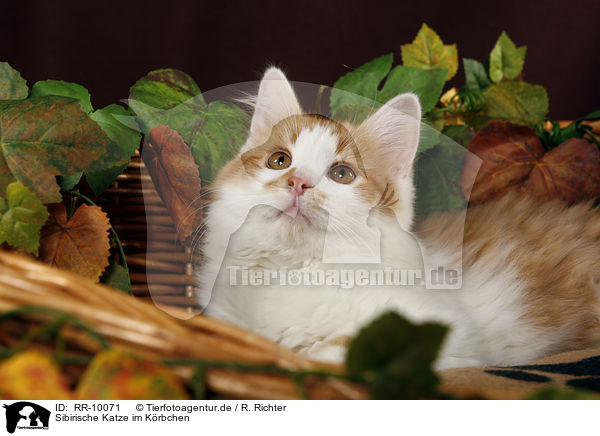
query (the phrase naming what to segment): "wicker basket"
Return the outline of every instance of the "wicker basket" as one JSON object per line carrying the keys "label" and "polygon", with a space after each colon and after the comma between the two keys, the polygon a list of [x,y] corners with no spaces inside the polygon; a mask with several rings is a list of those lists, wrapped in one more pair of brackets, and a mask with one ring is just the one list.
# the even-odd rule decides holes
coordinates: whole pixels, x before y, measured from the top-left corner
{"label": "wicker basket", "polygon": [[[196,280],[193,272],[199,256],[194,256],[182,245],[177,243],[176,229],[167,209],[152,184],[150,176],[138,153],[111,187],[95,200],[107,213],[123,245],[129,267],[134,295],[148,300],[152,299],[156,304],[183,308],[190,312],[196,312],[200,309],[196,304],[194,297]],[[148,242],[148,230],[152,231],[152,240]],[[151,215],[151,224],[148,223],[147,212]],[[149,282],[152,283],[152,298],[150,295]]]}
{"label": "wicker basket", "polygon": [[[76,316],[108,339],[111,344],[153,359],[192,359],[215,362],[233,362],[257,365],[268,365],[289,370],[317,371],[321,369],[336,372],[342,371],[342,367],[314,363],[251,333],[200,315],[184,321],[186,310],[172,308],[176,316],[169,315],[151,303],[115,290],[11,252],[0,251],[0,313],[28,306],[41,306]],[[223,369],[207,369],[206,384],[212,391],[225,396],[250,399],[291,399],[300,397],[297,386],[288,375]],[[303,387],[309,398],[328,399],[367,398],[366,392],[361,387],[336,378],[309,377],[304,380]],[[5,347],[13,347],[42,321],[49,321],[47,314],[33,312],[10,322],[3,321],[0,331],[0,344]],[[61,333],[67,341],[67,349],[90,355],[100,351],[99,344],[79,330],[63,326]],[[191,366],[177,366],[173,369],[180,378],[189,379],[193,374]],[[43,348],[43,344],[34,345]]]}

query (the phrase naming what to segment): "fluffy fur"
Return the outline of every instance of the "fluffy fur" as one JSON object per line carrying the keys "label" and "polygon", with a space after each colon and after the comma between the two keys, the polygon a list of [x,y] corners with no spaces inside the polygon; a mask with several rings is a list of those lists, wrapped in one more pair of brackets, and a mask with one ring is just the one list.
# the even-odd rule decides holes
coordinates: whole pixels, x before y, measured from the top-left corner
{"label": "fluffy fur", "polygon": [[[348,337],[385,310],[395,310],[417,322],[433,319],[452,326],[437,363],[438,368],[483,364],[505,365],[523,363],[550,353],[600,344],[600,270],[600,214],[587,203],[569,207],[559,201],[542,202],[520,195],[510,194],[495,202],[469,209],[465,224],[452,213],[430,218],[412,233],[414,191],[412,169],[419,138],[420,106],[417,98],[410,94],[398,95],[360,125],[340,124],[319,116],[303,114],[291,86],[281,71],[271,68],[265,73],[256,99],[249,137],[239,154],[223,168],[214,185],[214,198],[209,207],[204,248],[205,262],[198,276],[203,292],[198,298],[208,314],[248,329],[317,360],[342,361]],[[463,265],[462,288],[458,290],[432,291],[415,286],[355,286],[350,290],[337,285],[307,286],[232,286],[230,274],[231,266],[260,270],[296,269],[307,273],[325,269],[385,267],[423,269],[423,254],[437,260],[439,265]],[[328,176],[330,169],[341,162],[351,167],[356,176],[351,184],[337,183]],[[291,165],[282,171],[269,168],[265,161],[277,150],[291,155]],[[303,181],[302,195],[293,193],[291,178]],[[460,243],[464,243],[463,259],[455,257]],[[296,203],[297,214],[286,213]]]}

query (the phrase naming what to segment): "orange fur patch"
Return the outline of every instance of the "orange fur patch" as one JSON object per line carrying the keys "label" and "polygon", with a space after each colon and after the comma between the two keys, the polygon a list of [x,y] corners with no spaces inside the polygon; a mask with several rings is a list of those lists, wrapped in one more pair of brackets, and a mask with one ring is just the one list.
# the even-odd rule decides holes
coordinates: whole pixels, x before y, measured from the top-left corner
{"label": "orange fur patch", "polygon": [[[566,333],[564,341],[555,352],[600,346],[600,212],[588,203],[582,203],[570,206],[560,200],[544,201],[518,193],[511,193],[498,200],[468,208],[465,225],[463,251],[464,267],[495,268],[500,272],[504,269],[515,268],[526,285],[525,302],[527,306],[527,317],[537,326],[544,328],[559,328]],[[418,234],[432,245],[455,247],[460,243],[457,236],[461,234],[462,223],[457,222],[455,214],[445,214],[429,218],[419,225]],[[498,258],[502,246],[512,242],[516,247],[509,257],[502,259]]]}

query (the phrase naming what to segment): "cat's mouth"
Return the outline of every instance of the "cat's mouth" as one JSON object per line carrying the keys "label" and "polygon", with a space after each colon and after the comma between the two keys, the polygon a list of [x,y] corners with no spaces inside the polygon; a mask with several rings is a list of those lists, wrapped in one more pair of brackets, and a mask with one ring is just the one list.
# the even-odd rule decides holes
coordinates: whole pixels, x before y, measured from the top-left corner
{"label": "cat's mouth", "polygon": [[305,221],[310,223],[310,220],[303,211],[305,207],[302,207],[299,202],[298,196],[295,196],[291,204],[285,209],[281,211],[279,215],[282,216],[291,218],[294,221]]}

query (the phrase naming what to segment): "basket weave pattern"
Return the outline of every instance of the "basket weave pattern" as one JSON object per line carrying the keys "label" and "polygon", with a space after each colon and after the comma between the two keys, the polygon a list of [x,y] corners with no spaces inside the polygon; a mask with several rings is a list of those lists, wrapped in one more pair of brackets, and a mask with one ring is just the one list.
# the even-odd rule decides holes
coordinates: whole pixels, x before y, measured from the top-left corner
{"label": "basket weave pattern", "polygon": [[[124,247],[130,272],[133,294],[139,297],[150,299],[150,290],[147,282],[152,283],[152,297],[156,303],[184,308],[190,311],[198,311],[194,297],[196,280],[194,272],[195,268],[190,251],[177,242],[177,232],[169,213],[155,189],[144,163],[138,154],[132,158],[124,173],[119,176],[113,186],[95,200],[107,213]],[[152,232],[151,241],[148,240],[148,232]]]}

